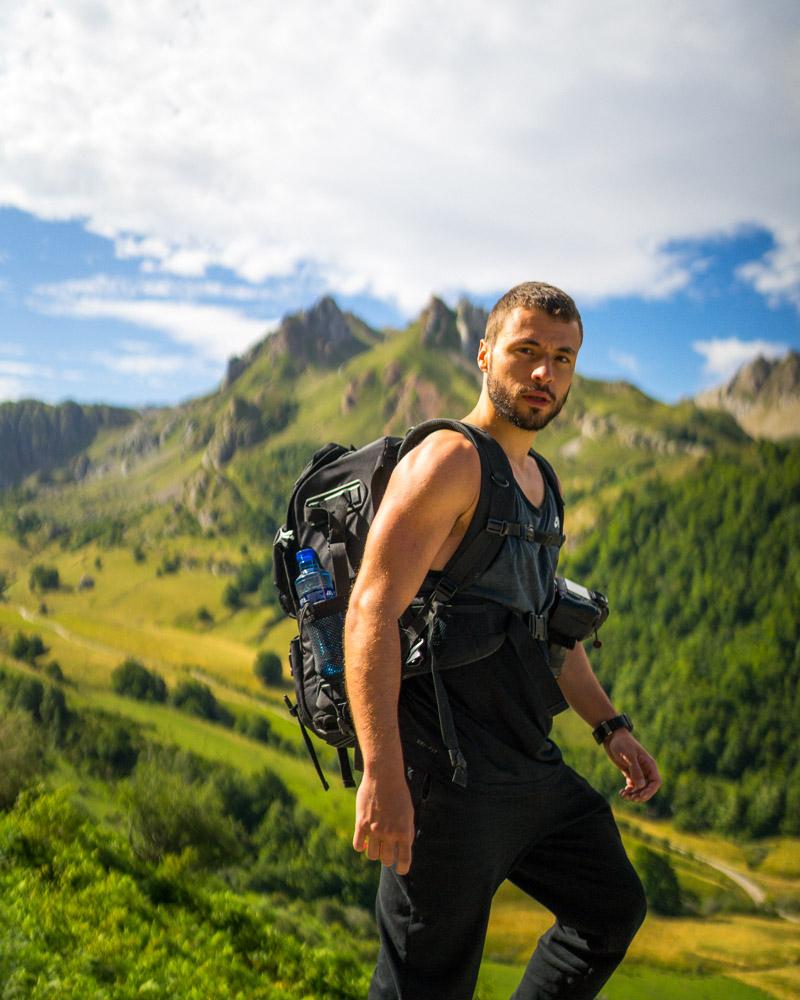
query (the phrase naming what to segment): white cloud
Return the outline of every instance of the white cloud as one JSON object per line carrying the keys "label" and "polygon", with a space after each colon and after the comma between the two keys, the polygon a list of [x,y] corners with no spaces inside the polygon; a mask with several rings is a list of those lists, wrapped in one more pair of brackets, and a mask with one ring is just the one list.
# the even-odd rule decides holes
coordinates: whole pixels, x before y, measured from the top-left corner
{"label": "white cloud", "polygon": [[24,383],[18,379],[6,377],[0,374],[0,402],[16,400],[25,397]]}
{"label": "white cloud", "polygon": [[749,277],[765,295],[795,296],[797,273],[783,265],[787,221],[799,218],[798,7],[786,0],[762,6],[739,0],[642,4],[632,0],[540,2],[411,0],[402,4],[245,0],[234,11],[220,0],[179,5],[153,0],[122,0],[102,5],[72,0],[59,4],[7,4],[0,6],[0,148],[0,202],[51,218],[83,218],[91,230],[115,240],[119,256],[139,259],[148,272],[198,276],[217,263],[254,282],[312,267],[328,288],[395,299],[409,312],[419,309],[431,291],[490,293],[532,276],[562,284],[582,300],[624,294],[666,296],[692,281],[692,261],[664,251],[669,242],[735,231],[742,224],[762,225],[777,236],[776,254]]}
{"label": "white cloud", "polygon": [[21,362],[9,361],[0,359],[0,377],[5,376],[10,376],[20,378],[53,378],[55,374],[55,370],[51,367],[38,364],[33,364],[26,362]]}
{"label": "white cloud", "polygon": [[708,378],[721,382],[726,381],[732,377],[740,367],[760,356],[770,359],[779,358],[789,350],[788,345],[760,340],[746,341],[734,337],[692,342],[692,348],[705,358],[704,373]]}
{"label": "white cloud", "polygon": [[640,372],[640,364],[638,358],[633,354],[612,348],[608,351],[610,360],[619,368],[633,376],[638,376]]}
{"label": "white cloud", "polygon": [[86,319],[112,319],[163,332],[176,342],[193,347],[201,357],[211,361],[222,362],[234,354],[240,353],[275,327],[277,320],[266,321],[251,318],[232,308],[207,304],[153,299],[131,299],[72,293],[37,299],[36,306],[41,311],[56,315],[63,315]]}
{"label": "white cloud", "polygon": [[759,261],[750,262],[740,267],[737,272],[738,276],[749,282],[775,306],[788,302],[800,311],[800,231],[790,231],[785,234],[782,241]]}
{"label": "white cloud", "polygon": [[161,376],[183,371],[192,366],[190,361],[185,356],[149,354],[138,351],[134,353],[100,351],[92,353],[91,360],[109,370],[120,373],[146,377],[156,375]]}
{"label": "white cloud", "polygon": [[21,344],[10,342],[0,342],[0,355],[11,356],[24,356],[25,351]]}

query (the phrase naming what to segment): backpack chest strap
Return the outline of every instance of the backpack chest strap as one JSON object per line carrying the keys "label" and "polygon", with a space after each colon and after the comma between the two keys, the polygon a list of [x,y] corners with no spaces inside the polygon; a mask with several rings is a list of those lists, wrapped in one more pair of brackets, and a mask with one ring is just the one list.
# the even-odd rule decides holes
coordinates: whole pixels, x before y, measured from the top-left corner
{"label": "backpack chest strap", "polygon": [[497,535],[518,537],[530,542],[546,546],[562,547],[566,535],[556,532],[543,532],[526,523],[514,522],[491,518],[487,522],[486,531]]}

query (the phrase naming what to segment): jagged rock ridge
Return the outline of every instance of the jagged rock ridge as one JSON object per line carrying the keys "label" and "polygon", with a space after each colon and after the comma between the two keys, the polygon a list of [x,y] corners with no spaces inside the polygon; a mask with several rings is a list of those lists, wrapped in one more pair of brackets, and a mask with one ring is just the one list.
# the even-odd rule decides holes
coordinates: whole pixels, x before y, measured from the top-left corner
{"label": "jagged rock ridge", "polygon": [[15,484],[33,472],[45,473],[67,464],[71,458],[75,458],[91,444],[99,430],[108,427],[121,427],[133,422],[139,416],[136,411],[106,406],[83,406],[73,402],[52,406],[33,400],[25,400],[20,402],[0,404],[0,489]]}
{"label": "jagged rock ridge", "polygon": [[708,409],[720,409],[731,413],[743,429],[753,437],[781,439],[800,435],[800,353],[791,351],[779,359],[768,359],[760,356],[742,367],[727,384],[699,394],[696,398],[697,406]]}

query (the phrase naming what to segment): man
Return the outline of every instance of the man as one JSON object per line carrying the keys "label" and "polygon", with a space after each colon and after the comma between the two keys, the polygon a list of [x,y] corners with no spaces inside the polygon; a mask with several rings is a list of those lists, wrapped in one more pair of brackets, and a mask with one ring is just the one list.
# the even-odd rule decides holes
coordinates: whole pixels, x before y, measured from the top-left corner
{"label": "man", "polygon": [[[369,995],[372,1000],[470,1000],[477,979],[492,897],[506,878],[553,910],[557,921],[538,943],[513,1000],[594,997],[620,961],[644,917],[645,903],[640,883],[626,856],[610,810],[602,797],[565,764],[548,735],[551,723],[534,680],[536,670],[548,670],[546,645],[538,644],[539,663],[522,662],[509,641],[496,653],[443,675],[470,778],[466,789],[449,781],[430,676],[414,677],[402,683],[398,619],[420,589],[428,573],[443,569],[467,530],[480,493],[480,459],[473,445],[457,431],[440,430],[427,437],[398,464],[371,528],[361,568],[352,593],[345,628],[346,681],[365,769],[357,795],[354,849],[383,864],[376,908],[381,947]],[[484,379],[478,403],[463,420],[488,432],[503,448],[514,474],[519,517],[547,531],[555,526],[555,503],[531,448],[537,433],[559,413],[568,396],[583,335],[581,318],[570,296],[549,285],[528,282],[509,291],[493,308],[476,358]],[[624,799],[644,803],[661,783],[655,761],[634,738],[594,676],[581,643],[568,653],[557,682],[565,699],[592,730],[611,720],[603,748],[625,777]],[[550,605],[557,553],[523,539],[508,538],[494,564],[467,593],[499,602],[521,612],[541,613]]]}

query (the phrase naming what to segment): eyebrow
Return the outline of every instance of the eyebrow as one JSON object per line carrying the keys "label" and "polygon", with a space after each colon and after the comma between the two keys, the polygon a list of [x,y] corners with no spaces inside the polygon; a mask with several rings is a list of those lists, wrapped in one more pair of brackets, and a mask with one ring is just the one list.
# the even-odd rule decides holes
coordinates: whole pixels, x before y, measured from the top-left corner
{"label": "eyebrow", "polygon": [[[524,338],[512,344],[515,346],[521,346],[525,344],[529,344],[538,347],[542,346],[541,343],[532,338]],[[569,345],[557,347],[555,352],[568,353],[576,356],[577,352]]]}

